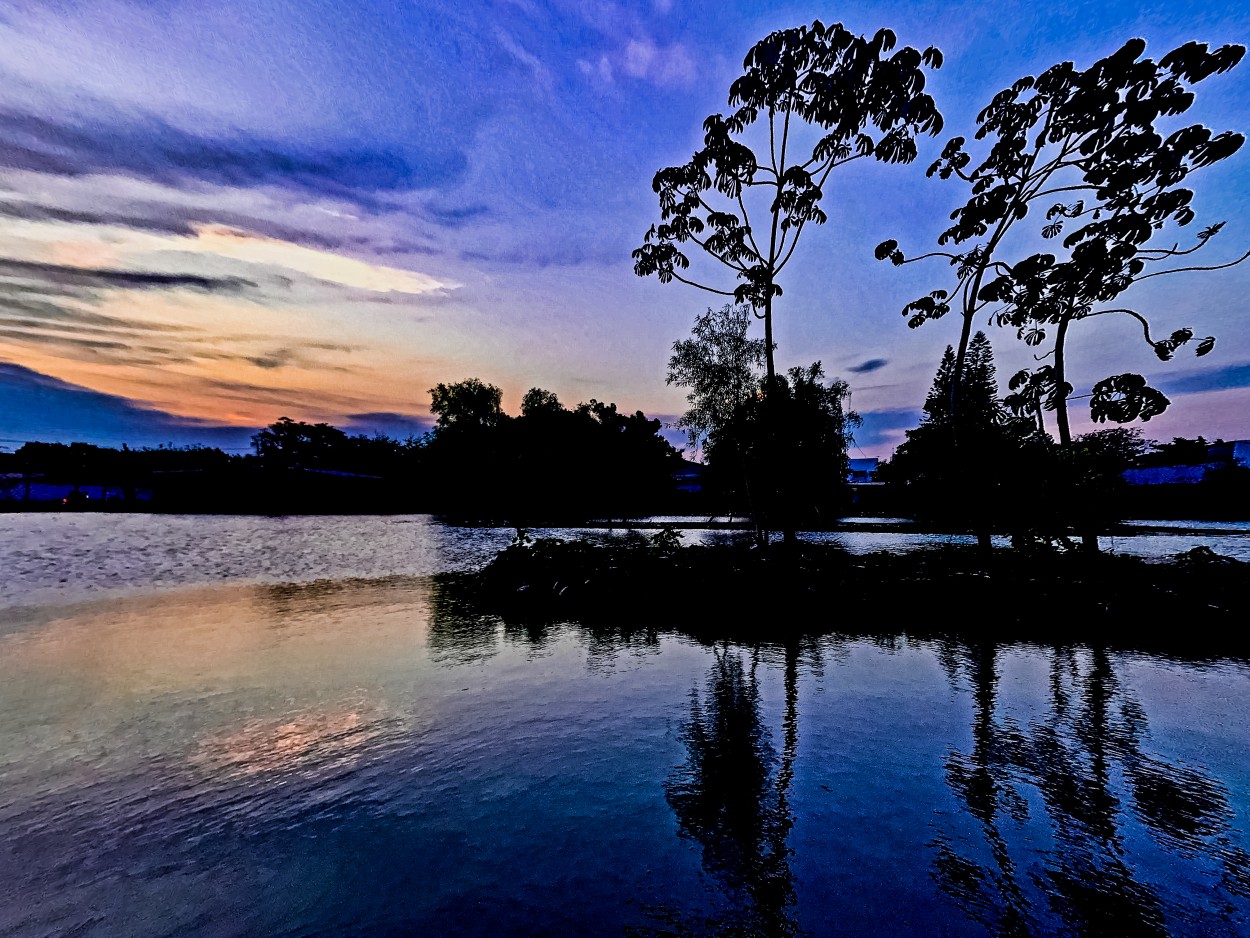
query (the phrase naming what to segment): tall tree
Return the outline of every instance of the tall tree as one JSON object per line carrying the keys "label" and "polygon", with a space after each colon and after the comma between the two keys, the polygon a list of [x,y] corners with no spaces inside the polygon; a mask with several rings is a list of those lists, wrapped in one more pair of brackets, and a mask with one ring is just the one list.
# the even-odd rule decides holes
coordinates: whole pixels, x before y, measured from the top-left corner
{"label": "tall tree", "polygon": [[[773,298],[782,292],[777,278],[789,262],[806,226],[828,220],[820,205],[828,177],[835,168],[860,159],[907,163],[917,156],[916,134],[940,132],[943,121],[925,87],[924,65],[937,69],[941,63],[941,52],[931,47],[922,52],[906,46],[887,58],[896,36],[884,28],[870,38],[854,36],[840,25],[815,23],[775,32],[754,45],[744,59],[744,74],[732,83],[729,94],[730,115],[713,114],[704,121],[704,145],[687,163],[658,171],[652,185],[659,198],[661,224],[652,226],[633,255],[638,276],[656,275],[664,283],[675,280],[749,304],[764,324],[766,367],[770,385],[776,376],[773,352]],[[730,290],[682,273],[690,267],[687,242],[742,282]],[[817,127],[821,133],[811,148],[799,145],[803,126]]]}
{"label": "tall tree", "polygon": [[542,418],[556,415],[565,411],[556,394],[538,387],[532,387],[524,395],[521,404],[521,416],[528,418]]}
{"label": "tall tree", "polygon": [[349,439],[345,431],[325,423],[309,424],[283,417],[251,437],[251,441],[257,456],[267,465],[282,468],[304,468],[323,467],[346,460]]}
{"label": "tall tree", "polygon": [[[974,319],[986,309],[1032,347],[1040,345],[1054,328],[1053,361],[1030,376],[1018,375],[1015,384],[1032,395],[1029,401],[1055,412],[1061,444],[1071,443],[1066,404],[1073,390],[1067,379],[1066,344],[1069,328],[1075,321],[1113,313],[1134,317],[1157,356],[1165,360],[1194,336],[1186,327],[1161,340],[1152,337],[1146,316],[1116,301],[1135,283],[1166,274],[1230,266],[1250,256],[1206,267],[1172,264],[1206,245],[1220,225],[1205,228],[1190,247],[1151,245],[1150,240],[1170,224],[1184,226],[1193,221],[1192,191],[1181,186],[1192,172],[1232,155],[1245,139],[1235,132],[1214,133],[1197,123],[1164,136],[1157,126],[1189,109],[1195,97],[1189,86],[1235,66],[1246,50],[1231,44],[1213,50],[1197,42],[1186,43],[1156,61],[1142,57],[1146,42],[1134,39],[1083,71],[1064,61],[1036,77],[1026,76],[998,94],[978,116],[975,140],[988,142],[989,149],[975,169],[964,137],[954,137],[928,171],[945,179],[954,176],[971,186],[971,198],[951,215],[953,222],[939,238],[939,245],[971,245],[961,252],[942,250],[908,259],[893,240],[878,245],[876,255],[897,265],[936,256],[946,258],[957,272],[954,290],[937,290],[908,304],[903,311],[913,328],[957,308],[962,319],[951,406],[961,407],[960,383]],[[1091,415],[1095,421],[1147,419],[1168,403],[1138,375],[1115,375],[1096,383],[1091,398]],[[1051,241],[1070,229],[1062,242],[1066,257],[1039,251],[1012,262],[1010,232],[1047,204],[1045,219],[1032,234]],[[1215,342],[1209,337],[1197,343],[1197,354],[1206,354]],[[1056,203],[1056,196],[1077,201]]]}

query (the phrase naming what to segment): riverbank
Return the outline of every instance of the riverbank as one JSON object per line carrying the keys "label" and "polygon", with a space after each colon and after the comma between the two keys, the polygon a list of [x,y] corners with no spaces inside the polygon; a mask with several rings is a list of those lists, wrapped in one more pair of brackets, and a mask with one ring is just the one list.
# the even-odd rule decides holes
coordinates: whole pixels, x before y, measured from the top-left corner
{"label": "riverbank", "polygon": [[855,555],[831,545],[772,546],[766,549],[737,545],[680,547],[662,535],[624,545],[548,539],[507,547],[478,573],[459,575],[459,587],[472,604],[512,619],[576,620],[589,624],[673,627],[697,637],[774,641],[834,631],[855,634],[957,635],[964,640],[1034,640],[1060,644],[1079,643],[1198,655],[1250,656],[1250,565],[1201,547],[1161,562],[1120,555],[995,550],[987,555],[972,547],[929,548],[902,555],[881,552]]}

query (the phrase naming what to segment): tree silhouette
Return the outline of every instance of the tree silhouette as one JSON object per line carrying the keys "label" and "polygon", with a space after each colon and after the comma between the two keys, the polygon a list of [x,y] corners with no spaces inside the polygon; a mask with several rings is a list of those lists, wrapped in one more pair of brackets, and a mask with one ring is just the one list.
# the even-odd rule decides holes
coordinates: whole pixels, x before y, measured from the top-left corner
{"label": "tree silhouette", "polygon": [[672,474],[683,465],[680,454],[659,433],[663,423],[636,410],[633,414],[620,413],[616,404],[590,400],[568,410],[554,393],[534,386],[522,397],[520,417],[511,417],[501,409],[502,390],[474,378],[449,385],[441,384],[431,389],[431,409],[439,420],[423,444],[423,465],[436,505],[464,519],[506,521],[517,524],[583,521],[595,517],[631,517],[668,508],[674,487]]}
{"label": "tree silhouette", "polygon": [[[1048,460],[1049,440],[1029,420],[1013,417],[999,398],[993,350],[984,332],[978,331],[973,337],[961,370],[953,346],[947,345],[925,403],[921,423],[907,434],[882,472],[882,479],[901,491],[905,506],[915,516],[944,525],[967,524],[977,535],[982,550],[991,548],[991,532],[1000,526],[1018,530],[1039,514],[1038,484]],[[953,410],[952,389],[959,383],[964,387],[961,409]]]}
{"label": "tree silhouette", "polygon": [[[1136,38],[1083,71],[1064,61],[1035,77],[1025,76],[999,93],[978,116],[975,139],[989,141],[989,151],[974,169],[963,137],[952,138],[928,173],[959,178],[972,188],[971,198],[952,214],[953,223],[939,238],[939,245],[972,245],[962,252],[943,250],[907,259],[893,239],[878,246],[875,256],[900,264],[931,257],[945,257],[957,272],[954,290],[937,290],[908,304],[903,311],[913,328],[957,308],[962,318],[956,374],[961,376],[975,316],[988,309],[1000,325],[1011,325],[1029,346],[1040,345],[1054,328],[1053,363],[1013,379],[1013,390],[1027,389],[1030,403],[1055,412],[1061,445],[1072,442],[1066,406],[1071,393],[1065,356],[1068,330],[1078,320],[1116,313],[1134,318],[1158,357],[1165,360],[1194,336],[1186,327],[1163,339],[1153,338],[1146,316],[1115,301],[1135,283],[1166,274],[1231,266],[1250,255],[1210,267],[1168,266],[1206,245],[1221,225],[1201,230],[1192,246],[1150,246],[1151,239],[1171,222],[1181,227],[1193,222],[1192,191],[1180,186],[1192,172],[1232,155],[1245,140],[1239,133],[1213,133],[1197,123],[1164,136],[1155,126],[1189,109],[1195,97],[1189,86],[1235,66],[1245,52],[1242,46],[1226,45],[1212,51],[1198,42],[1186,43],[1156,61],[1142,57],[1146,42]],[[1147,419],[1167,407],[1167,399],[1137,375],[1114,375],[1094,384],[1090,414],[1095,421]],[[1062,243],[1066,257],[1039,251],[1012,262],[1007,238],[1017,223],[1049,205],[1037,236],[1053,241],[1070,228]],[[961,388],[958,376],[952,388],[952,408],[960,408]],[[1215,342],[1209,337],[1197,343],[1197,354],[1207,354]]]}
{"label": "tree silhouette", "polygon": [[675,427],[685,430],[692,450],[702,450],[710,437],[728,426],[737,410],[759,388],[759,370],[765,358],[764,341],[747,337],[752,313],[748,304],[728,304],[717,310],[710,309],[696,318],[690,338],[675,342],[669,362],[666,383],[688,388],[687,401],[690,407],[676,422]]}
{"label": "tree silhouette", "polygon": [[796,522],[820,528],[839,516],[847,505],[847,447],[862,418],[845,407],[849,391],[842,379],[826,379],[820,361],[806,367],[795,367],[774,380],[772,395],[766,395],[767,379],[738,407],[729,423],[710,437],[707,450],[708,484],[723,491],[739,484],[745,490],[759,536],[764,537],[772,519],[782,519],[787,539],[793,538]]}
{"label": "tree silhouette", "polygon": [[[673,279],[749,304],[764,323],[768,382],[776,377],[773,353],[773,297],[782,293],[777,278],[788,263],[806,226],[828,220],[820,205],[829,174],[838,166],[869,157],[888,163],[912,161],[916,155],[915,134],[941,132],[941,118],[930,96],[924,93],[925,75],[921,66],[940,67],[941,53],[931,46],[922,53],[908,46],[885,58],[895,44],[895,34],[883,28],[870,39],[852,35],[839,23],[827,27],[818,20],[809,25],[774,32],[753,46],[744,59],[744,74],[732,83],[729,94],[731,115],[713,114],[704,121],[704,146],[685,164],[659,170],[652,185],[659,197],[661,224],[652,226],[633,255],[638,276],[656,275],[665,284]],[[691,262],[682,249],[690,242],[742,282],[729,291],[685,276]],[[803,124],[822,131],[815,145],[796,154]],[[742,140],[751,130],[759,137],[753,148]]]}
{"label": "tree silhouette", "polygon": [[[897,39],[889,29],[879,30],[871,39],[855,36],[838,23],[827,27],[817,19],[811,25],[776,31],[754,45],[744,59],[744,74],[731,84],[728,101],[734,112],[709,116],[704,122],[704,145],[687,163],[660,170],[652,182],[659,199],[661,223],[650,228],[632,256],[638,276],[656,275],[661,282],[678,281],[749,304],[764,324],[765,400],[780,391],[774,358],[773,299],[782,292],[778,277],[790,261],[807,224],[823,224],[828,218],[821,205],[828,176],[835,168],[860,159],[907,163],[917,156],[916,134],[940,132],[943,121],[925,87],[924,66],[940,68],[942,54],[933,46],[922,52],[907,46],[888,56]],[[683,248],[691,242],[714,264],[728,269],[740,283],[730,290],[682,273],[692,265]],[[794,541],[794,522],[784,515],[780,519],[787,542]],[[800,141],[805,127],[820,131],[810,149]],[[774,476],[765,483],[770,491],[786,484]],[[779,422],[779,414],[768,413],[769,428]]]}
{"label": "tree silhouette", "polygon": [[521,404],[521,416],[529,418],[540,418],[544,416],[558,414],[565,410],[559,401],[558,396],[554,393],[534,386],[524,395]]}
{"label": "tree silhouette", "polygon": [[437,416],[437,426],[439,430],[457,429],[463,430],[469,427],[479,427],[486,428],[498,426],[506,417],[501,408],[502,390],[477,378],[472,378],[450,384],[440,383],[429,391],[431,398],[430,410]]}
{"label": "tree silhouette", "polygon": [[267,465],[284,469],[303,468],[320,468],[344,461],[349,438],[344,431],[325,423],[309,424],[284,417],[252,436],[251,441],[257,456]]}

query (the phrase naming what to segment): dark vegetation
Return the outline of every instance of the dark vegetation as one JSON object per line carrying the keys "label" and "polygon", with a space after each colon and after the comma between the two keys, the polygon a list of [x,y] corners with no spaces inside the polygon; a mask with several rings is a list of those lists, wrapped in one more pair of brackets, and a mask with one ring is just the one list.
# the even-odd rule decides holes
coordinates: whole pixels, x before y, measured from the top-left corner
{"label": "dark vegetation", "polygon": [[[707,457],[709,475],[757,520],[753,544],[680,548],[672,531],[631,546],[518,540],[473,581],[473,589],[504,614],[539,618],[637,618],[657,609],[690,608],[690,630],[732,631],[735,624],[778,635],[837,627],[939,634],[950,629],[999,640],[1008,634],[1141,647],[1157,640],[1141,624],[1158,622],[1170,642],[1179,630],[1201,645],[1222,641],[1245,653],[1247,565],[1198,549],[1165,566],[1099,553],[1099,535],[1113,528],[1131,505],[1123,471],[1153,450],[1133,427],[1073,435],[1069,403],[1086,396],[1093,423],[1147,421],[1168,407],[1168,399],[1136,372],[1099,377],[1088,394],[1076,395],[1067,355],[1075,323],[1112,314],[1133,320],[1155,357],[1165,362],[1196,336],[1188,326],[1156,339],[1147,314],[1128,303],[1135,285],[1152,278],[1233,266],[1250,254],[1198,265],[1186,258],[1208,246],[1222,226],[1212,223],[1187,241],[1173,231],[1195,221],[1189,178],[1240,149],[1243,135],[1173,124],[1194,103],[1193,85],[1237,65],[1245,48],[1187,43],[1155,61],[1138,38],[1084,70],[1066,61],[1000,91],[977,117],[973,141],[953,136],[928,172],[969,187],[934,251],[909,259],[892,239],[877,246],[876,257],[897,265],[939,256],[952,268],[954,283],[909,303],[902,311],[913,328],[957,311],[960,333],[942,359],[921,420],[884,472],[895,508],[939,529],[976,532],[980,549],[860,557],[797,542],[798,527],[819,527],[832,491],[839,490],[855,414],[845,410],[846,384],[825,378],[819,362],[781,376],[774,363],[773,319],[781,274],[806,226],[828,220],[821,204],[832,170],[857,158],[909,164],[918,154],[916,136],[941,132],[943,121],[925,87],[924,67],[941,67],[939,50],[899,49],[888,29],[867,38],[819,23],[770,34],[751,49],[728,95],[731,112],[706,118],[704,144],[688,163],[655,174],[660,216],[633,255],[637,275],[682,282],[733,299],[696,320],[691,339],[675,344],[667,380],[688,389],[689,409],[680,422]],[[973,327],[982,320],[1008,328],[1031,349],[1050,342],[1038,368],[1014,374],[1001,396],[989,336]],[[690,270],[694,261],[731,273],[738,284],[729,290]],[[1246,475],[1232,468],[1214,475],[1226,496]],[[995,532],[1010,533],[1014,550],[991,551]],[[763,322],[763,339],[748,337],[752,315]],[[1214,336],[1195,342],[1199,357],[1213,350]],[[1201,622],[1202,633],[1174,628],[1182,621]],[[768,545],[774,529],[784,532],[784,545]]]}
{"label": "dark vegetation", "polygon": [[39,506],[26,498],[28,485],[103,486],[111,493],[107,501],[70,498],[46,507],[129,509],[181,512],[272,513],[435,512],[474,522],[522,524],[535,520],[553,523],[636,516],[685,506],[675,477],[689,466],[660,433],[662,423],[639,412],[624,415],[615,404],[593,400],[568,410],[549,392],[534,387],[523,398],[521,414],[513,418],[501,410],[501,389],[474,379],[430,389],[437,426],[423,437],[399,441],[382,436],[352,436],[326,423],[312,424],[282,418],[253,436],[253,454],[230,455],[213,448],[112,449],[85,444],[27,443],[12,454],[0,454],[0,506],[21,510]]}
{"label": "dark vegetation", "polygon": [[1085,643],[1183,654],[1199,649],[1234,655],[1250,655],[1250,593],[1246,592],[1250,565],[1198,547],[1165,563],[1106,553],[999,551],[987,556],[972,547],[923,549],[900,555],[881,553],[855,555],[829,545],[803,544],[762,550],[742,540],[714,546],[681,546],[674,532],[664,530],[611,544],[520,537],[481,572],[449,579],[477,605],[520,622],[578,621],[588,625],[667,627],[704,639],[757,638],[762,626],[775,642],[826,631],[930,637],[957,633],[967,638]]}

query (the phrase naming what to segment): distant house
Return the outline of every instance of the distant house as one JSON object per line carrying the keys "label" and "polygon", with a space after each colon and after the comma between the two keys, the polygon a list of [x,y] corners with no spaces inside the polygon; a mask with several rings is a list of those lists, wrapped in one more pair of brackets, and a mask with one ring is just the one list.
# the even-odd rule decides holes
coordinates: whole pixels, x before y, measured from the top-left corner
{"label": "distant house", "polygon": [[1250,439],[1231,442],[1219,442],[1208,445],[1205,461],[1176,464],[1135,467],[1124,471],[1123,479],[1133,485],[1198,484],[1211,472],[1225,469],[1231,466],[1250,467]]}
{"label": "distant house", "polygon": [[879,465],[879,458],[862,458],[850,459],[847,475],[847,482],[852,485],[861,484],[871,484],[876,482],[876,476]]}
{"label": "distant house", "polygon": [[129,491],[119,485],[87,484],[76,486],[70,484],[45,481],[43,476],[27,476],[16,474],[0,474],[0,507],[13,508],[20,505],[34,505],[44,507],[54,505],[72,505],[76,507],[103,505],[111,502],[117,504],[126,501],[150,501],[152,496],[149,488],[134,488]]}
{"label": "distant house", "polygon": [[683,460],[681,465],[671,475],[677,491],[689,493],[699,493],[701,489],[701,481],[704,470],[703,465]]}
{"label": "distant house", "polygon": [[1233,463],[1241,467],[1250,468],[1250,440],[1242,440],[1233,442],[1231,456]]}

